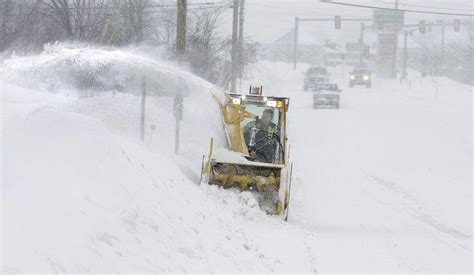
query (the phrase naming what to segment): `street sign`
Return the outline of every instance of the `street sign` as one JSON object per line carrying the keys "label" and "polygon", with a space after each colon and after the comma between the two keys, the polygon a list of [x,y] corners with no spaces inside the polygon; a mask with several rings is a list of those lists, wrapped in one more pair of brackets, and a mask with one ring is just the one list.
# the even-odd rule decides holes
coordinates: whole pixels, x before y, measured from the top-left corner
{"label": "street sign", "polygon": [[377,55],[380,56],[393,56],[394,52],[395,52],[396,42],[396,38],[395,34],[391,33],[379,33],[377,36]]}
{"label": "street sign", "polygon": [[395,33],[377,33],[377,51],[376,64],[377,76],[383,78],[390,78],[392,74],[392,70],[394,55],[396,51],[397,39]]}
{"label": "street sign", "polygon": [[384,29],[392,27],[392,29],[394,25],[402,26],[404,23],[404,12],[402,11],[394,10],[377,9],[373,10],[373,19],[375,24],[384,28]]}
{"label": "street sign", "polygon": [[347,44],[346,42],[346,51],[351,52],[360,52],[362,45],[359,43],[348,42]]}

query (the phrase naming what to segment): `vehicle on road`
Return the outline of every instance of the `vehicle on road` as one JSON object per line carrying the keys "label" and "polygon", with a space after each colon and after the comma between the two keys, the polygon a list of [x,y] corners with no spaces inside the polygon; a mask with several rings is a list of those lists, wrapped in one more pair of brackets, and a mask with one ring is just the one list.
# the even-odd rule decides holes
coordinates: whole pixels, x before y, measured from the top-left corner
{"label": "vehicle on road", "polygon": [[327,83],[322,84],[315,85],[313,96],[313,108],[316,109],[327,108],[331,108],[340,109],[340,92],[343,91],[338,88],[337,84]]}
{"label": "vehicle on road", "polygon": [[327,77],[317,76],[311,76],[313,77],[309,77],[305,78],[304,86],[304,90],[307,91],[311,91],[314,86],[322,83],[326,83],[328,82],[328,78]]}
{"label": "vehicle on road", "polygon": [[213,139],[211,139],[209,154],[203,159],[202,170],[202,182],[219,186],[225,188],[236,188],[241,191],[250,191],[255,194],[261,208],[269,214],[282,215],[286,221],[288,213],[289,197],[291,177],[291,166],[289,162],[289,145],[286,133],[286,115],[289,105],[289,99],[283,97],[263,96],[261,87],[251,87],[249,95],[235,94],[230,94],[216,87],[211,91],[221,110],[220,114],[223,125],[223,131],[227,139],[227,147],[218,148],[214,150]]}
{"label": "vehicle on road", "polygon": [[305,74],[304,83],[304,90],[307,91],[312,89],[316,84],[323,83],[327,83],[329,80],[329,74],[326,68],[322,67],[312,67],[308,68]]}
{"label": "vehicle on road", "polygon": [[371,77],[371,72],[366,69],[362,69],[354,68],[350,74],[349,87],[353,87],[356,85],[362,85],[368,87],[366,88],[371,88],[372,84]]}

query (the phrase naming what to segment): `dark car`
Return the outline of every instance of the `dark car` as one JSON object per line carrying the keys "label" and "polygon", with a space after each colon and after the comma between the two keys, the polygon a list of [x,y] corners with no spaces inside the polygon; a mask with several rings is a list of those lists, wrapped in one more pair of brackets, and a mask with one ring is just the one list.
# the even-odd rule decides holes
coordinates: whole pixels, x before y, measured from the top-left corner
{"label": "dark car", "polygon": [[349,86],[352,87],[356,85],[363,85],[367,87],[368,88],[370,88],[372,84],[371,79],[371,73],[369,70],[365,69],[353,69],[353,70],[350,74]]}
{"label": "dark car", "polygon": [[327,83],[329,79],[329,75],[327,69],[322,67],[309,67],[305,74],[304,83],[304,90],[307,91],[312,89],[316,84],[323,83]]}
{"label": "dark car", "polygon": [[326,68],[322,67],[311,67],[307,69],[306,74],[307,75],[328,75],[328,72]]}
{"label": "dark car", "polygon": [[340,94],[341,90],[338,88],[337,84],[325,83],[316,85],[313,91],[313,108],[317,109],[322,108],[333,108],[340,109]]}
{"label": "dark car", "polygon": [[313,76],[305,78],[304,85],[304,90],[306,91],[311,90],[311,88],[318,84],[323,83],[325,83],[329,80],[325,77],[319,76]]}

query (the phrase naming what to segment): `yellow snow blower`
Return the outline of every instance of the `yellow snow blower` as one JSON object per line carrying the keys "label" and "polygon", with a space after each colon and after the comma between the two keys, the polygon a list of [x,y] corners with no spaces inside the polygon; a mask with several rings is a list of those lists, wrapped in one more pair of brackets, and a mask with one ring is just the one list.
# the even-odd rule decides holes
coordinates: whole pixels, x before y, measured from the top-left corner
{"label": "yellow snow blower", "polygon": [[291,165],[289,165],[289,145],[286,133],[286,116],[289,105],[289,99],[282,97],[262,96],[262,87],[250,87],[249,95],[229,94],[218,88],[214,88],[211,93],[219,105],[225,134],[227,142],[227,148],[215,148],[211,137],[209,155],[203,157],[202,174],[202,182],[217,185],[224,188],[237,188],[241,191],[250,191],[255,193],[261,208],[270,214],[282,215],[287,220],[290,191],[291,177]]}

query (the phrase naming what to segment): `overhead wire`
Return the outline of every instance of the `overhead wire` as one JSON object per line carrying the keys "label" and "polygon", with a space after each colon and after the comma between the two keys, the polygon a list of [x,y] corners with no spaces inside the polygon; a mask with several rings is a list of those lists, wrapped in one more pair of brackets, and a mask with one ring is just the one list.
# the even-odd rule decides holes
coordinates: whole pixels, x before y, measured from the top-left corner
{"label": "overhead wire", "polygon": [[398,11],[410,13],[418,13],[431,14],[442,15],[457,16],[470,17],[474,17],[474,14],[458,13],[447,13],[443,12],[427,11],[407,9],[399,9],[382,7],[376,6],[357,4],[348,3],[344,2],[340,2],[330,1],[331,0],[322,2],[323,3],[338,5],[348,6],[361,8],[378,9],[385,10]]}
{"label": "overhead wire", "polygon": [[[400,3],[397,5],[404,6],[413,7],[417,7],[433,9],[447,10],[462,11],[471,12],[473,11],[472,7],[470,8],[457,8],[447,7],[433,6],[414,4],[410,4]],[[393,2],[378,0],[380,1],[373,0],[372,2],[384,4],[388,4],[393,5]]]}

